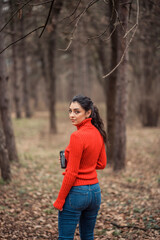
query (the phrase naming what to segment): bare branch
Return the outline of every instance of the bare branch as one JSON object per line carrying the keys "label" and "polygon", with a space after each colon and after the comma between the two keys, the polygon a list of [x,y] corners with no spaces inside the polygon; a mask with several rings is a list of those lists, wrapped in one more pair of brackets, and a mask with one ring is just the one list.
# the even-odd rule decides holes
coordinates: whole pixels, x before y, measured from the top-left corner
{"label": "bare branch", "polygon": [[29,4],[29,6],[37,6],[47,4],[52,2],[52,0],[50,0],[45,2],[34,4]]}
{"label": "bare branch", "polygon": [[[127,51],[133,39],[135,34],[138,27],[139,11],[139,0],[137,0],[137,11],[136,24],[132,27],[132,31],[134,28],[134,31],[127,45],[126,46],[125,50],[124,51],[118,64],[107,74],[102,77],[105,78],[106,78],[114,72],[119,66],[122,62]],[[130,30],[125,34],[124,38],[127,34],[128,36],[128,32],[130,32]]]}
{"label": "bare branch", "polygon": [[84,13],[93,5],[100,0],[94,0],[89,3],[88,4],[86,8],[73,19],[69,24],[72,24],[77,18],[78,20],[79,21],[78,17],[79,18],[81,18]]}
{"label": "bare branch", "polygon": [[138,6],[137,4],[137,9],[136,22],[130,29],[131,30],[129,30],[125,33],[124,38],[126,38],[129,33],[137,26],[138,26],[139,16],[139,10],[140,12],[139,8],[139,4],[137,1]]}
{"label": "bare branch", "polygon": [[44,27],[40,35],[39,34],[39,39],[41,37],[48,23],[51,13],[54,3],[55,0],[52,0],[52,1],[48,14]]}
{"label": "bare branch", "polygon": [[81,0],[79,0],[78,4],[77,5],[73,11],[70,15],[66,17],[59,21],[61,22],[67,19],[68,18],[69,18],[74,15],[74,14],[77,10],[79,6],[79,5],[81,2]]}
{"label": "bare branch", "polygon": [[60,49],[58,50],[64,51],[64,52],[68,50],[73,40],[73,38],[70,38],[70,40],[66,48],[64,49]]}
{"label": "bare branch", "polygon": [[5,22],[5,24],[0,30],[1,33],[3,30],[10,22],[18,12],[26,6],[29,2],[33,1],[34,0],[30,0],[28,1],[23,5],[19,8],[17,8],[19,9],[15,11],[15,12],[10,18],[7,22],[6,24]]}
{"label": "bare branch", "polygon": [[74,38],[74,35],[76,30],[78,26],[78,24],[80,20],[82,17],[90,7],[94,4],[100,0],[94,0],[89,3],[87,5],[81,13],[73,20],[70,24],[74,21],[75,21],[76,18],[77,20],[72,31],[71,36],[71,37],[67,46],[65,49],[58,49],[62,51],[67,51],[71,45]]}
{"label": "bare branch", "polygon": [[88,40],[96,39],[101,37],[107,32],[109,25],[108,25],[104,31],[100,34],[96,36],[90,37],[88,37]]}
{"label": "bare branch", "polygon": [[29,35],[38,30],[39,29],[44,28],[44,24],[43,26],[41,26],[33,30],[25,35],[19,39],[11,43],[6,47],[2,50],[0,51],[0,55],[1,54],[7,49],[14,44],[15,44],[25,38]]}

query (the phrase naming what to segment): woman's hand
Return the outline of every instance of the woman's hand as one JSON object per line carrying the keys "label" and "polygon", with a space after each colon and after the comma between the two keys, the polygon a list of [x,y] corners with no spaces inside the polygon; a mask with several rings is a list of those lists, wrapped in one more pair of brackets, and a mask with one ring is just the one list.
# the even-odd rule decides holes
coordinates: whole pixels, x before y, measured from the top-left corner
{"label": "woman's hand", "polygon": [[60,210],[59,209],[54,207],[56,210],[61,211],[63,211],[63,208]]}

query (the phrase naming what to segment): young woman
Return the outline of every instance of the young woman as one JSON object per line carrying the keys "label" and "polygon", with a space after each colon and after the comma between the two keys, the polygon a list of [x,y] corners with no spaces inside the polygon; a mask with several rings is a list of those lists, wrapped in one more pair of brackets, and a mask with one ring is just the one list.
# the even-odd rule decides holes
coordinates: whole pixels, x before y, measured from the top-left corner
{"label": "young woman", "polygon": [[98,212],[100,207],[101,199],[101,192],[97,177],[96,169],[104,169],[106,165],[106,152],[105,150],[106,134],[103,123],[99,115],[97,107],[93,105],[93,103],[90,98],[79,95],[73,98],[69,108],[69,117],[73,125],[77,126],[77,131],[73,132],[70,138],[70,142],[68,146],[65,150],[65,157],[67,161],[67,166],[64,173],[64,177],[58,197],[54,203],[54,207],[59,210],[58,220],[59,238],[57,239],[74,239],[74,235],[77,224],[79,223],[80,236],[82,240],[94,240],[94,229]]}

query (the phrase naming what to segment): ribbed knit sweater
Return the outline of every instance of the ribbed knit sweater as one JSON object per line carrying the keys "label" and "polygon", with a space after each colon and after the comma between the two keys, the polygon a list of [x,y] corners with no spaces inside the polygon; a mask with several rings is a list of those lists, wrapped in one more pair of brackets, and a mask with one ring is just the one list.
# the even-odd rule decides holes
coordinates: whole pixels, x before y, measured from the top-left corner
{"label": "ribbed knit sweater", "polygon": [[83,120],[80,124],[76,125],[77,127],[77,131],[73,132],[71,135],[69,144],[65,150],[65,157],[67,161],[67,166],[65,172],[63,173],[64,177],[61,188],[59,192],[58,197],[54,203],[54,207],[60,210],[62,210],[66,198],[72,186],[89,185],[98,183],[97,174],[96,169],[104,169],[107,161],[106,156],[105,145],[102,136],[98,130],[91,122],[91,118]]}

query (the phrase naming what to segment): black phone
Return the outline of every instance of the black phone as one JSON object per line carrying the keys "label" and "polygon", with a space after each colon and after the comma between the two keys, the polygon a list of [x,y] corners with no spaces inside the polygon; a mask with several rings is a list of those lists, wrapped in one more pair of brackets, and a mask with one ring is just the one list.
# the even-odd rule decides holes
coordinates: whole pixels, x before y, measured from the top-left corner
{"label": "black phone", "polygon": [[66,168],[66,162],[65,155],[65,151],[63,150],[64,151],[60,151],[60,156],[61,168]]}

